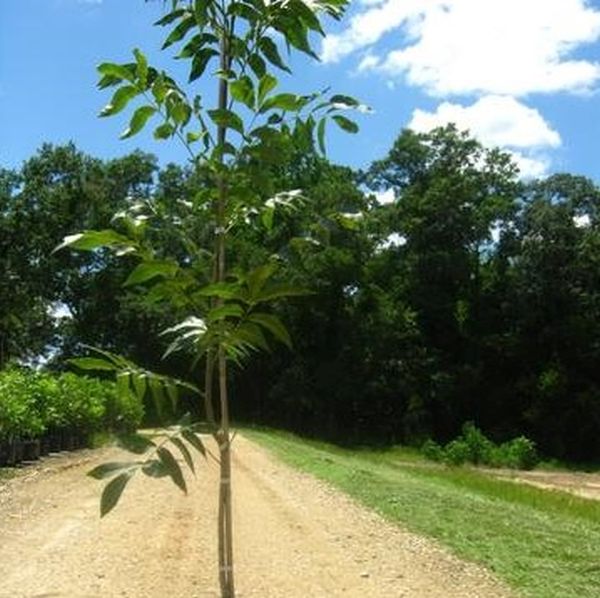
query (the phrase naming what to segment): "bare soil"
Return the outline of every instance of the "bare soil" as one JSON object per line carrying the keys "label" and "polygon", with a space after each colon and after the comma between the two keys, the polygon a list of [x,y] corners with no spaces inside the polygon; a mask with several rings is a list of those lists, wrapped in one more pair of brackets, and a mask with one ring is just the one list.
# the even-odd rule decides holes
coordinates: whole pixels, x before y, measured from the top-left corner
{"label": "bare soil", "polygon": [[545,489],[565,491],[586,498],[596,500],[600,500],[600,474],[594,473],[573,472],[535,471],[493,470],[485,470],[495,476],[521,483],[524,483]]}
{"label": "bare soil", "polygon": [[[0,596],[4,598],[99,597],[188,598],[218,596],[215,539],[217,466],[211,461],[197,463],[197,480],[188,476],[189,494],[185,497],[169,480],[138,477],[129,484],[118,507],[104,519],[98,518],[101,483],[83,475],[98,463],[123,458],[118,448],[111,448],[49,458],[8,481],[0,482]],[[456,558],[434,543],[392,525],[321,482],[284,466],[247,439],[237,436],[234,445],[234,469],[236,568],[236,582],[239,598],[328,598],[332,597],[381,598],[422,597],[432,598],[509,597],[511,593],[484,569]]]}

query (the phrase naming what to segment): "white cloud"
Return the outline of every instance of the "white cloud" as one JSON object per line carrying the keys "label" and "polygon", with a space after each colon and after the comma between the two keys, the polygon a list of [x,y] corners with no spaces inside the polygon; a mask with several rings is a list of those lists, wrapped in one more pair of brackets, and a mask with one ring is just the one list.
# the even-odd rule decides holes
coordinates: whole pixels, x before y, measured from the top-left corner
{"label": "white cloud", "polygon": [[398,233],[391,233],[388,237],[377,244],[376,250],[383,250],[387,249],[400,247],[404,246],[407,242],[407,238],[402,235]]}
{"label": "white cloud", "polygon": [[418,132],[426,132],[436,127],[443,126],[454,122],[459,130],[467,130],[483,144],[489,147],[499,147],[511,153],[524,178],[540,177],[546,174],[550,165],[549,159],[543,154],[544,151],[561,146],[561,136],[549,125],[538,111],[525,105],[514,98],[506,96],[485,96],[469,106],[445,102],[439,105],[435,112],[428,112],[418,109],[414,111],[408,127]]}
{"label": "white cloud", "polygon": [[448,123],[455,123],[460,130],[469,129],[484,145],[517,148],[559,147],[561,141],[560,136],[544,119],[538,111],[525,105],[514,98],[506,96],[485,96],[469,106],[445,102],[439,105],[435,112],[428,112],[418,109],[414,111],[408,127],[418,132],[428,131],[438,126],[443,126]]}
{"label": "white cloud", "polygon": [[530,156],[520,152],[508,149],[507,151],[511,154],[514,161],[519,169],[519,173],[521,178],[526,180],[546,177],[549,173],[551,162],[549,157],[533,151]]}
{"label": "white cloud", "polygon": [[573,219],[574,223],[577,228],[586,228],[590,226],[591,224],[591,220],[589,215],[588,214],[584,214],[579,216],[575,216]]}
{"label": "white cloud", "polygon": [[383,35],[401,26],[408,20],[414,17],[419,11],[419,7],[423,4],[422,0],[383,0],[372,2],[362,2],[361,5],[366,9],[356,14],[350,19],[348,28],[339,35],[329,35],[323,40],[322,57],[325,62],[335,62],[358,49],[372,45],[379,41]]}
{"label": "white cloud", "polygon": [[[362,69],[379,71],[388,76],[404,76],[409,84],[421,87],[433,96],[446,96],[456,94],[497,94],[518,96],[536,92],[577,91],[590,90],[600,79],[600,63],[572,57],[572,53],[582,45],[600,39],[600,12],[584,0],[379,0],[362,4],[343,32],[325,38],[322,53],[325,62],[335,62],[358,50],[366,49],[368,54],[361,64]],[[385,48],[375,47],[385,36]]]}
{"label": "white cloud", "polygon": [[395,201],[395,197],[394,190],[390,188],[384,191],[374,193],[375,197],[379,204],[384,205],[392,203]]}

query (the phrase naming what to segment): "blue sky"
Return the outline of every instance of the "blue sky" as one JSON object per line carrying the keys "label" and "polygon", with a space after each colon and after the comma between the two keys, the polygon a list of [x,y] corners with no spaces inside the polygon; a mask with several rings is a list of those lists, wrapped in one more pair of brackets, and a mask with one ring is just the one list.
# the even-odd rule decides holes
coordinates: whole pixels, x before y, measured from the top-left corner
{"label": "blue sky", "polygon": [[[421,131],[451,121],[471,130],[484,144],[500,146],[512,152],[525,175],[542,176],[559,170],[586,175],[600,183],[600,0],[355,0],[344,22],[330,26],[330,35],[320,47],[322,61],[319,65],[299,58],[293,61],[294,77],[281,77],[288,91],[310,91],[329,86],[337,92],[352,94],[373,108],[373,115],[359,115],[361,133],[351,137],[331,130],[328,153],[334,161],[361,168],[384,155],[402,128],[409,126]],[[0,0],[0,166],[17,167],[44,142],[62,143],[71,140],[91,155],[107,158],[122,155],[138,147],[157,154],[162,162],[186,160],[183,152],[173,143],[156,142],[147,133],[125,141],[117,140],[127,121],[126,115],[104,120],[95,116],[109,98],[106,92],[97,91],[95,66],[102,61],[129,61],[133,47],[143,49],[153,65],[175,69],[186,80],[180,65],[159,50],[164,32],[150,24],[161,15],[162,3],[139,0]]]}

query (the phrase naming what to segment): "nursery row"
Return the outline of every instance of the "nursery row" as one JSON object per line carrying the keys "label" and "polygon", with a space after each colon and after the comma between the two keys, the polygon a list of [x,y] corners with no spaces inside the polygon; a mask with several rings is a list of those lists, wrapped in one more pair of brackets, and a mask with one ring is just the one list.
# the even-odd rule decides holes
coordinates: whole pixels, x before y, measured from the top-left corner
{"label": "nursery row", "polygon": [[143,415],[143,406],[133,393],[119,393],[114,383],[68,373],[55,375],[22,369],[11,368],[0,372],[0,466],[14,465],[24,460],[33,460],[44,454],[61,450],[70,450],[84,446],[92,433],[103,431],[133,431],[139,424]]}

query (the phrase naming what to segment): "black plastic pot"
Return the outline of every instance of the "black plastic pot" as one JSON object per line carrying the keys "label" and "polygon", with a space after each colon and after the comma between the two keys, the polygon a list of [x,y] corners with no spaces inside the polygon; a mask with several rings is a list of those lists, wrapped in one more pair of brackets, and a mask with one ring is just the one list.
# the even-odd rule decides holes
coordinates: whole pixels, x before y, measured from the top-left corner
{"label": "black plastic pot", "polygon": [[76,435],[73,431],[69,430],[64,432],[63,439],[63,450],[72,451],[77,448],[77,439]]}
{"label": "black plastic pot", "polygon": [[55,430],[48,434],[48,442],[49,452],[54,453],[62,451],[62,435],[57,431]]}
{"label": "black plastic pot", "polygon": [[40,438],[40,456],[45,456],[49,454],[50,450],[50,435],[46,434]]}
{"label": "black plastic pot", "polygon": [[0,442],[0,467],[6,467],[8,464],[8,459],[9,449],[8,442],[4,440],[3,440],[1,441]]}
{"label": "black plastic pot", "polygon": [[16,438],[8,440],[7,466],[15,466],[21,463],[23,459],[23,445],[20,439]]}
{"label": "black plastic pot", "polygon": [[27,439],[22,441],[23,461],[34,461],[40,458],[40,443],[39,439]]}

